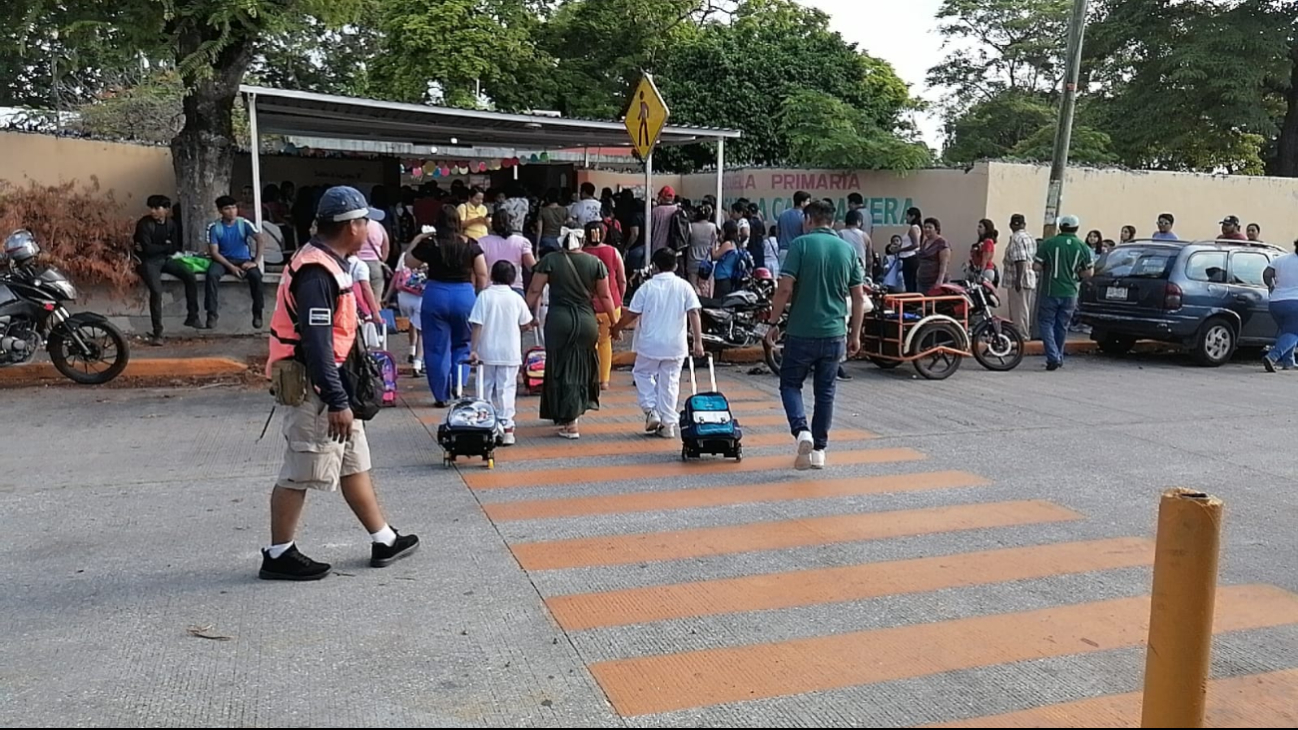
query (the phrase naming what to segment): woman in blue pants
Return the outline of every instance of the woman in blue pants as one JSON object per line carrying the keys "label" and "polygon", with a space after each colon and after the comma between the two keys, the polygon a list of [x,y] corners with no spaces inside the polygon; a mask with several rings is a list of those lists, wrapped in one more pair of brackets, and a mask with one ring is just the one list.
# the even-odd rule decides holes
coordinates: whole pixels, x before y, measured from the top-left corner
{"label": "woman in blue pants", "polygon": [[455,380],[455,367],[469,359],[471,332],[468,320],[478,291],[487,286],[488,273],[483,252],[476,242],[461,235],[458,216],[454,208],[446,205],[443,210],[436,238],[420,236],[407,256],[407,264],[413,268],[427,263],[428,273],[421,306],[421,322],[423,330],[426,372],[435,407],[444,407],[451,401]]}
{"label": "woman in blue pants", "polygon": [[[1277,364],[1287,369],[1293,366],[1295,349],[1298,344],[1298,253],[1291,253],[1275,258],[1263,272],[1263,279],[1269,290],[1269,310],[1278,327],[1278,336],[1274,345],[1263,359],[1263,365],[1268,372],[1274,372]],[[1294,247],[1298,252],[1298,240]]]}

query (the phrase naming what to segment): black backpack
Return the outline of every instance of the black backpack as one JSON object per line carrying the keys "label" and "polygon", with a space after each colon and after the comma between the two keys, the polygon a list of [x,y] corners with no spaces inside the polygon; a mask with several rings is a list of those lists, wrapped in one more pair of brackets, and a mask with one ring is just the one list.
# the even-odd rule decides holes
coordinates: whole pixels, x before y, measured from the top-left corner
{"label": "black backpack", "polygon": [[683,250],[689,245],[690,237],[690,222],[688,214],[679,206],[669,221],[667,245],[675,251]]}
{"label": "black backpack", "polygon": [[382,409],[383,377],[378,365],[361,344],[359,332],[352,349],[339,371],[345,380],[345,385],[350,395],[351,409],[355,418],[364,421],[372,420]]}

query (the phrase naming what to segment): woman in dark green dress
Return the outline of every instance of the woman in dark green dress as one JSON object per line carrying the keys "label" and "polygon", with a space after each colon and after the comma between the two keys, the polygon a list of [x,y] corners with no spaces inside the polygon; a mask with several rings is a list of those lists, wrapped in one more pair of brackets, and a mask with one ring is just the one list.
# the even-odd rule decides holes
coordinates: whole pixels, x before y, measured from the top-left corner
{"label": "woman in dark green dress", "polygon": [[546,284],[550,287],[548,311],[545,321],[546,372],[541,394],[540,417],[554,421],[561,427],[557,435],[570,439],[579,439],[579,418],[589,409],[598,409],[600,392],[597,346],[599,327],[592,300],[598,297],[608,312],[613,310],[613,300],[610,294],[607,269],[597,257],[579,251],[582,245],[581,231],[573,231],[564,236],[561,250],[545,255],[533,270],[527,297],[528,306],[535,312]]}

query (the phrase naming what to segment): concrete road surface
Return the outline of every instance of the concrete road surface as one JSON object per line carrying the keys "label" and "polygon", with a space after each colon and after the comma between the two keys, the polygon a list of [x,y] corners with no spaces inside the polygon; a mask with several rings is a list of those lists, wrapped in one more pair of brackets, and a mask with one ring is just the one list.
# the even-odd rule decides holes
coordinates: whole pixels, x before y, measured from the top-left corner
{"label": "concrete road surface", "polygon": [[1172,485],[1208,490],[1227,502],[1208,723],[1215,726],[1290,727],[1298,724],[1298,454],[1295,433],[1298,373],[1264,374],[1250,363],[1203,370],[1171,356],[1130,359],[1074,358],[1057,374],[1032,357],[1015,373],[984,372],[971,361],[947,382],[918,381],[907,366],[890,372],[853,364],[854,381],[839,385],[835,434],[824,472],[795,472],[774,378],[726,368],[720,378],[747,433],[744,461],[682,464],[678,442],[644,438],[627,373],[619,373],[601,412],[586,419],[581,442],[562,441],[535,418],[537,400],[520,398],[520,443],[500,453],[494,471],[474,462],[445,470],[430,434],[440,418],[420,380],[406,379],[403,406],[383,412],[370,428],[377,482],[394,527],[421,535],[422,551],[388,569],[369,569],[367,538],[337,495],[311,495],[298,545],[310,556],[333,563],[335,574],[316,584],[282,584],[257,581],[258,550],[267,540],[267,500],[283,447],[276,424],[258,441],[271,404],[265,394],[231,387],[143,391],[61,388],[3,392],[4,432],[0,453],[0,726],[554,727],[863,726],[1125,727],[1137,724],[1158,493]]}

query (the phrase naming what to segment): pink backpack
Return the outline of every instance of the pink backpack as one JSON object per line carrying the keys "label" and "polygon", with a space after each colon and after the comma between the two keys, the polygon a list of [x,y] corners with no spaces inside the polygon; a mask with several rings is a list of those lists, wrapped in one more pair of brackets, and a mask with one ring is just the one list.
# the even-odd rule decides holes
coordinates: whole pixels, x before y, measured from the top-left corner
{"label": "pink backpack", "polygon": [[382,391],[381,402],[384,407],[392,407],[396,405],[398,386],[398,371],[395,359],[388,351],[375,351],[370,353],[379,368],[382,378]]}

